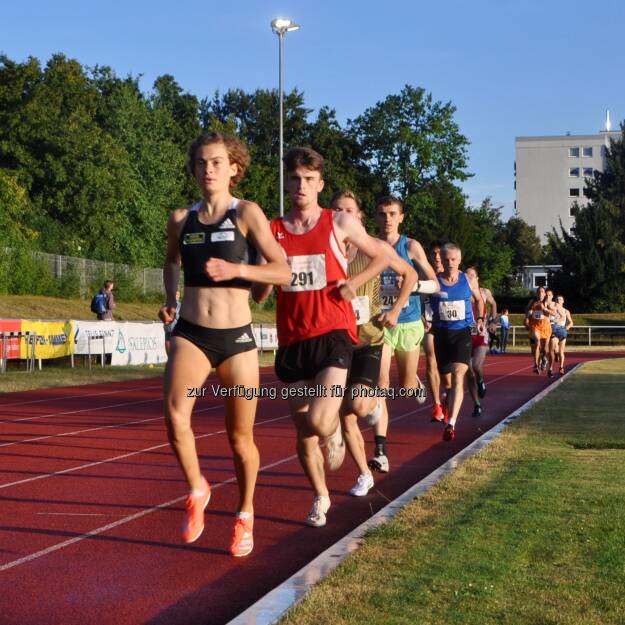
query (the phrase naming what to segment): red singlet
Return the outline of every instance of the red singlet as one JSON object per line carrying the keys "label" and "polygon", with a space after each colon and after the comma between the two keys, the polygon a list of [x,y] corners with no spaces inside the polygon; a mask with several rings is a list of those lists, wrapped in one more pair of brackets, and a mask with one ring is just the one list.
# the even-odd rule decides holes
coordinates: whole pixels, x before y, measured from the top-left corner
{"label": "red singlet", "polygon": [[291,285],[278,287],[277,306],[277,328],[279,346],[286,346],[336,330],[346,330],[354,344],[358,343],[355,315],[351,303],[342,299],[336,284],[338,280],[347,280],[347,259],[341,248],[334,231],[332,210],[324,208],[316,225],[306,234],[293,234],[286,229],[281,218],[271,220],[271,229],[276,239],[286,253],[291,272]]}

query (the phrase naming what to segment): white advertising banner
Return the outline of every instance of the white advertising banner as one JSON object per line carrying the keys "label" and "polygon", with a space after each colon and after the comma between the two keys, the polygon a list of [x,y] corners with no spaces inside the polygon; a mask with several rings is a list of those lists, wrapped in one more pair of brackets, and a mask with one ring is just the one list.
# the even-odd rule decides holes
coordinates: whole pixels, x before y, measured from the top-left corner
{"label": "white advertising banner", "polygon": [[74,320],[74,326],[75,354],[80,355],[98,355],[104,353],[109,355],[117,344],[117,331],[118,322],[112,321],[88,321]]}
{"label": "white advertising banner", "polygon": [[265,325],[254,325],[253,328],[254,337],[259,350],[266,350],[268,349],[273,350],[278,348],[277,328],[275,326]]}
{"label": "white advertising banner", "polygon": [[164,331],[162,323],[117,322],[117,339],[112,351],[111,365],[128,365],[155,364],[165,362],[167,358],[165,350],[165,342]]}
{"label": "white advertising banner", "polygon": [[[164,345],[164,334],[163,325],[158,322],[141,323],[137,322],[102,321],[88,321],[74,320],[75,355],[90,355],[112,354],[111,365],[154,364],[166,362],[167,358]],[[274,350],[278,348],[277,329],[274,325],[253,325],[254,336],[258,349],[263,350]]]}

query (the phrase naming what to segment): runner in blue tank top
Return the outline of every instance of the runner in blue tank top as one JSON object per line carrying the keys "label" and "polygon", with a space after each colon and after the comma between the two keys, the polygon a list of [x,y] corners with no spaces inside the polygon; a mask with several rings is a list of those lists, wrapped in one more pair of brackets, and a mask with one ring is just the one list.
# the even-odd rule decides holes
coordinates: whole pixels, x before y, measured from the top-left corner
{"label": "runner in blue tank top", "polygon": [[[398,368],[400,386],[406,389],[412,389],[420,404],[425,400],[425,388],[421,383],[417,375],[420,345],[424,334],[419,293],[432,292],[438,288],[435,274],[420,243],[399,233],[399,228],[404,219],[404,211],[402,201],[392,195],[379,199],[376,206],[375,217],[379,230],[379,238],[393,246],[398,255],[410,264],[417,270],[420,280],[399,317],[397,325],[393,328],[385,328],[384,345],[382,355],[379,387],[388,388],[391,358],[394,352]],[[386,472],[389,468],[385,445],[388,423],[388,418],[382,417],[374,428],[376,449],[374,458],[369,461],[369,466],[374,470]],[[394,304],[399,292],[398,276],[395,272],[388,270],[381,274],[381,287],[382,310],[390,310]]]}
{"label": "runner in blue tank top", "polygon": [[483,331],[485,308],[477,283],[469,280],[465,274],[459,270],[461,259],[461,251],[455,244],[447,243],[441,250],[441,259],[444,270],[437,276],[440,288],[439,292],[430,296],[433,318],[432,323],[435,335],[434,344],[438,366],[444,385],[448,390],[446,401],[448,409],[449,420],[443,435],[444,440],[449,441],[455,437],[455,425],[462,405],[464,390],[464,380],[471,358],[471,326],[474,322],[470,297],[475,297],[478,311],[476,322],[478,331]]}

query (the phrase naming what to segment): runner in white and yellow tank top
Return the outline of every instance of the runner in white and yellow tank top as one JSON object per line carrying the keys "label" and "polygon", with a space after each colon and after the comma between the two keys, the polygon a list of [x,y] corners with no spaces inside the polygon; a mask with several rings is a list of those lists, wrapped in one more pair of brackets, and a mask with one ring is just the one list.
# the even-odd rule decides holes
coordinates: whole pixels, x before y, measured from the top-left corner
{"label": "runner in white and yellow tank top", "polygon": [[[345,397],[341,411],[342,426],[347,447],[359,470],[358,481],[350,491],[353,496],[365,496],[373,485],[373,478],[366,459],[364,441],[356,417],[365,417],[370,425],[376,423],[382,415],[387,416],[386,402],[379,394],[378,385],[384,337],[384,327],[395,327],[402,308],[407,301],[417,280],[417,275],[413,268],[400,258],[389,245],[380,242],[388,254],[389,266],[402,277],[402,287],[394,304],[385,312],[382,307],[380,277],[376,276],[357,289],[357,296],[352,302],[356,317],[359,343],[354,349],[351,367],[348,375]],[[349,213],[362,220],[362,214],[359,200],[353,192],[341,191],[332,198],[331,208]],[[358,274],[369,260],[362,253],[348,247],[348,275]]]}

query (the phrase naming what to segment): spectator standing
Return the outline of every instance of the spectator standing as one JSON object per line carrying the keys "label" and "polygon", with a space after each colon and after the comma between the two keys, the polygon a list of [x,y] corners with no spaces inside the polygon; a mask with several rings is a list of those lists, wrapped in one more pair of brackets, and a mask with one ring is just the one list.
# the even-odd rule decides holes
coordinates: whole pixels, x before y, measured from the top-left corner
{"label": "spectator standing", "polygon": [[113,320],[113,311],[116,307],[114,299],[113,291],[114,287],[114,281],[108,280],[104,282],[103,288],[99,292],[105,296],[106,301],[105,305],[106,309],[104,313],[98,313],[97,316],[98,320]]}
{"label": "spectator standing", "polygon": [[507,343],[510,323],[509,320],[509,312],[507,308],[504,308],[500,316],[500,349],[501,353],[505,353],[507,349]]}

